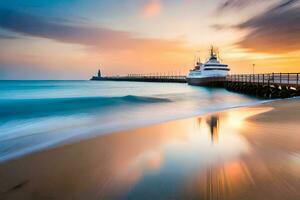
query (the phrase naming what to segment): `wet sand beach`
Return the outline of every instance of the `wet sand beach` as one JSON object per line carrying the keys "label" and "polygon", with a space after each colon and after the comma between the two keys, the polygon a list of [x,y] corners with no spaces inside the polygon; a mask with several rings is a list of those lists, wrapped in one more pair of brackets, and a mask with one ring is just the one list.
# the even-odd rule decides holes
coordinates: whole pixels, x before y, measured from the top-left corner
{"label": "wet sand beach", "polygon": [[257,106],[238,108],[212,114],[173,121],[126,131],[118,132],[63,146],[42,151],[0,164],[0,199],[118,199],[244,199],[251,200],[255,199],[290,200],[300,199],[300,99],[295,99],[277,101]]}

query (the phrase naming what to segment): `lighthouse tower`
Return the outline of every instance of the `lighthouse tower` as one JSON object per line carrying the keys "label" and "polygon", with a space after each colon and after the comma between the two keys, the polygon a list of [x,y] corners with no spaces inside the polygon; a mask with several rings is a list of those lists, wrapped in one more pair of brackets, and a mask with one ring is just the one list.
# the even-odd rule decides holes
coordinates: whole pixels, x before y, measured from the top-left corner
{"label": "lighthouse tower", "polygon": [[101,78],[101,73],[100,69],[99,69],[97,74],[98,78]]}

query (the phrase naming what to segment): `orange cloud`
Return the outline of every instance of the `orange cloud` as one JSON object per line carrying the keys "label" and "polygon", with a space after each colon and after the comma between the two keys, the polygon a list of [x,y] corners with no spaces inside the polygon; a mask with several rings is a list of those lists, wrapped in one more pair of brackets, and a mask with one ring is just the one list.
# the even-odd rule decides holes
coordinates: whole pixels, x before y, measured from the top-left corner
{"label": "orange cloud", "polygon": [[145,6],[144,5],[143,12],[143,16],[147,17],[151,17],[155,16],[159,14],[161,10],[161,1],[159,0],[149,0]]}

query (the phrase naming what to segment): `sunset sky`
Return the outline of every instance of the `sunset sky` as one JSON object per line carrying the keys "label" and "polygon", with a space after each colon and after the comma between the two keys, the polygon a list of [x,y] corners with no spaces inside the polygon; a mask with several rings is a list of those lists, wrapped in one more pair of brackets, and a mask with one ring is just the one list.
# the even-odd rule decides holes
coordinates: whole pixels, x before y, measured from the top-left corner
{"label": "sunset sky", "polygon": [[255,63],[255,72],[259,73],[268,72],[300,72],[300,0],[0,0],[0,79],[87,79],[100,68],[105,75],[122,75],[130,73],[177,73],[186,74],[193,65],[195,56],[200,56],[203,62],[207,57],[210,45],[218,46],[223,63],[229,64],[232,69],[231,73],[252,73],[252,64]]}

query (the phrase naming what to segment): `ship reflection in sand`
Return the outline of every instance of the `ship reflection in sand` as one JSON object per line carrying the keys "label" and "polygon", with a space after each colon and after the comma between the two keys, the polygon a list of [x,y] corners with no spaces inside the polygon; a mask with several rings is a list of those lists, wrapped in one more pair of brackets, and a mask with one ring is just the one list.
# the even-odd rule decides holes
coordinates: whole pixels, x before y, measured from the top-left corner
{"label": "ship reflection in sand", "polygon": [[[216,199],[220,198],[239,199],[243,193],[245,188],[252,188],[254,180],[243,158],[252,155],[251,146],[245,137],[238,131],[242,128],[247,126],[245,119],[251,116],[270,110],[268,107],[261,109],[248,109],[244,111],[230,111],[222,115],[214,115],[177,121],[151,127],[148,131],[153,132],[152,139],[142,141],[146,148],[142,151],[139,151],[138,155],[129,162],[127,166],[123,166],[121,175],[116,178],[114,182],[110,182],[111,190],[108,194],[118,194],[129,199],[144,198],[146,193],[150,199],[156,198],[161,199],[175,199],[179,198],[184,199]],[[153,142],[153,146],[149,149],[146,147]],[[263,164],[258,162],[253,167]],[[118,188],[119,191],[114,190]]]}
{"label": "ship reflection in sand", "polygon": [[219,117],[217,116],[211,116],[209,120],[207,121],[210,127],[211,138],[212,142],[217,143],[218,139],[219,123]]}
{"label": "ship reflection in sand", "polygon": [[[22,160],[22,169],[15,163],[7,164],[0,167],[1,180],[0,185],[2,189],[0,197],[11,199],[33,199],[31,194],[40,195],[44,197],[58,197],[55,199],[69,199],[78,194],[85,199],[251,199],[300,199],[300,156],[299,135],[295,134],[300,127],[297,123],[292,126],[288,120],[289,127],[281,119],[280,128],[274,123],[266,121],[273,114],[268,114],[271,108],[243,108],[229,111],[219,114],[174,121],[119,133],[112,134],[59,149],[38,154],[29,159]],[[23,189],[10,190],[23,181],[28,180]],[[11,181],[11,175],[17,172],[23,176],[18,180]],[[259,116],[260,112],[267,117],[253,122],[251,118]],[[56,163],[54,167],[49,162]],[[290,137],[285,137],[286,133]]]}

